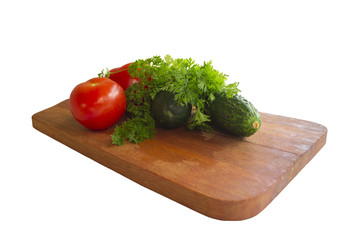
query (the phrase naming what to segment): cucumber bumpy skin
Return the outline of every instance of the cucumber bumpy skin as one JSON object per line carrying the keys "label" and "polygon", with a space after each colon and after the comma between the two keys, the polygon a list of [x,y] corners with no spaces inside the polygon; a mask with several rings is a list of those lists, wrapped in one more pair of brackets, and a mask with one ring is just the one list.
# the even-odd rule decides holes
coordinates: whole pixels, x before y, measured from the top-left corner
{"label": "cucumber bumpy skin", "polygon": [[191,113],[192,108],[191,104],[181,105],[175,101],[173,93],[166,91],[161,91],[156,94],[154,101],[152,103],[152,116],[155,121],[157,126],[166,129],[177,128],[185,124]]}
{"label": "cucumber bumpy skin", "polygon": [[256,133],[260,127],[262,122],[261,117],[258,111],[253,104],[240,95],[237,95],[231,98],[227,98],[224,94],[217,94],[215,99],[209,107],[209,110],[211,122],[213,124],[220,129],[230,134],[244,137],[248,137]]}

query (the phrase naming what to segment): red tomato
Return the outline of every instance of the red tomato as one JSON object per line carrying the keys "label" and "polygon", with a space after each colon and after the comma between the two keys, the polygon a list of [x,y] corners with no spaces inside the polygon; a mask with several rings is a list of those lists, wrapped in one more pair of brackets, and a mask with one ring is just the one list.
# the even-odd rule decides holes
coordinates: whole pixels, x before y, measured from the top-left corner
{"label": "red tomato", "polygon": [[124,90],[120,85],[106,77],[98,77],[89,80],[76,86],[71,93],[70,98],[70,109],[75,119],[84,126],[93,130],[103,130],[115,124],[123,115],[126,109],[126,99]]}
{"label": "red tomato", "polygon": [[132,78],[128,72],[128,68],[131,63],[129,63],[121,67],[110,70],[110,74],[109,78],[114,81],[121,85],[124,90],[128,89],[127,88],[135,83],[141,82],[140,81],[140,79],[136,78]]}

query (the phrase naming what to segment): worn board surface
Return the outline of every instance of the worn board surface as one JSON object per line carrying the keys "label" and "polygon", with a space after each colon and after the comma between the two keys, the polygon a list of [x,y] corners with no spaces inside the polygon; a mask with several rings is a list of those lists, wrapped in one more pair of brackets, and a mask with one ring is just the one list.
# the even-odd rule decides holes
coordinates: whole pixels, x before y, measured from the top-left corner
{"label": "worn board surface", "polygon": [[69,109],[69,101],[66,100],[54,106],[33,115],[32,119],[34,128],[105,166],[142,185],[198,212],[210,217],[223,220],[243,220],[254,216],[261,212],[302,169],[325,144],[327,131],[324,126],[311,122],[263,113],[261,115],[263,123],[259,131],[254,135],[248,138],[235,137],[215,131],[211,133],[206,133],[199,131],[188,131],[183,128],[172,130],[157,130],[155,138],[136,145],[128,143],[120,147],[111,144],[111,136],[113,128],[103,131],[92,131],[83,127],[73,118]]}

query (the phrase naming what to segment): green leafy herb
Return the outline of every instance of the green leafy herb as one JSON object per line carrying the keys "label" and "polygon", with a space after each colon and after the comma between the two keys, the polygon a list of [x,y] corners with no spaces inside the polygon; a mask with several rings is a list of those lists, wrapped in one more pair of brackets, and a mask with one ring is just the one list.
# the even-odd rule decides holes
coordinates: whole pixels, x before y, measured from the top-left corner
{"label": "green leafy herb", "polygon": [[125,141],[137,143],[141,142],[152,137],[155,133],[155,122],[149,114],[141,118],[136,117],[129,119],[121,124],[116,126],[114,132],[112,136],[112,143],[118,145],[123,145]]}
{"label": "green leafy herb", "polygon": [[215,99],[215,93],[220,92],[225,92],[227,97],[231,97],[238,93],[238,83],[225,85],[228,76],[213,68],[211,61],[206,62],[202,65],[196,64],[194,60],[190,58],[186,59],[173,59],[168,55],[163,58],[156,56],[144,60],[139,59],[129,66],[129,72],[132,77],[140,78],[140,83],[135,83],[126,90],[127,106],[127,111],[131,114],[131,118],[123,122],[120,126],[116,126],[112,139],[114,144],[121,145],[126,141],[137,143],[155,136],[155,124],[151,114],[151,102],[159,91],[165,90],[174,93],[176,101],[180,104],[191,104],[196,108],[196,112],[191,117],[187,127],[190,130],[197,128],[208,131],[211,129],[209,125],[210,119],[205,107]]}

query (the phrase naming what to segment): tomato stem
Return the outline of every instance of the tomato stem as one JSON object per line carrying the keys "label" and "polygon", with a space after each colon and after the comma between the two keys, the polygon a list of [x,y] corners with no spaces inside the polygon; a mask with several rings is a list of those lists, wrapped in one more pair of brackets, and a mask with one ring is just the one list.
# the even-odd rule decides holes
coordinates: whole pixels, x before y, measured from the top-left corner
{"label": "tomato stem", "polygon": [[115,72],[110,72],[108,68],[106,68],[106,73],[104,69],[98,74],[98,77],[109,77],[111,73],[112,74],[118,73],[124,71],[128,70],[127,69],[123,69],[119,71]]}
{"label": "tomato stem", "polygon": [[122,69],[122,70],[115,72],[109,72],[109,75],[112,74],[118,73],[124,71],[129,70],[127,69]]}

